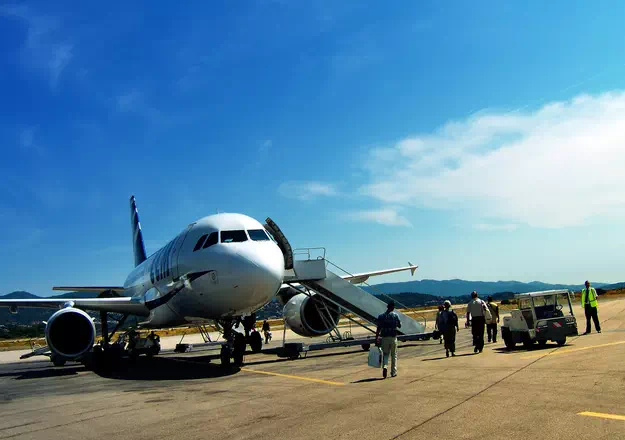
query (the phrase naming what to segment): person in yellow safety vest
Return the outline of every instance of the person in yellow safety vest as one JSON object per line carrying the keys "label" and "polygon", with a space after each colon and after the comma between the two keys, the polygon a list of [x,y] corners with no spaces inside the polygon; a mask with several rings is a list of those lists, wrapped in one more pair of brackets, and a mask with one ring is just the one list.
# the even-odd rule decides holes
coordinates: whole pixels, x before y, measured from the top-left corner
{"label": "person in yellow safety vest", "polygon": [[597,306],[598,308],[597,294],[595,288],[591,287],[589,281],[585,281],[585,288],[582,289],[581,296],[582,305],[584,308],[586,319],[586,330],[584,334],[585,336],[591,332],[591,317],[594,322],[595,328],[598,333],[601,333],[601,329],[600,324],[598,317]]}

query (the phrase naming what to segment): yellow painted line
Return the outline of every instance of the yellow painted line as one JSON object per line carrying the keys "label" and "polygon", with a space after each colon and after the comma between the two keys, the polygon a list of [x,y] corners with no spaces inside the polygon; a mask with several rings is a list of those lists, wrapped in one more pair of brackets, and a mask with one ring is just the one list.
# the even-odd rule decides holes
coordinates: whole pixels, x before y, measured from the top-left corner
{"label": "yellow painted line", "polygon": [[345,385],[345,383],[330,381],[325,380],[299,376],[290,375],[278,373],[263,371],[252,369],[245,368],[241,368],[241,372],[242,371],[261,374],[274,376],[287,378],[324,384],[337,386],[341,386]]}
{"label": "yellow painted line", "polygon": [[521,359],[529,359],[538,358],[555,355],[565,354],[582,351],[605,347],[618,345],[625,344],[625,341],[618,341],[620,342],[609,343],[591,346],[579,348],[563,350],[559,350],[547,353],[534,355],[526,356],[521,357]]}
{"label": "yellow painted line", "polygon": [[608,414],[604,413],[588,412],[581,412],[577,414],[579,415],[593,417],[608,419],[618,420],[625,421],[625,416],[623,415]]}

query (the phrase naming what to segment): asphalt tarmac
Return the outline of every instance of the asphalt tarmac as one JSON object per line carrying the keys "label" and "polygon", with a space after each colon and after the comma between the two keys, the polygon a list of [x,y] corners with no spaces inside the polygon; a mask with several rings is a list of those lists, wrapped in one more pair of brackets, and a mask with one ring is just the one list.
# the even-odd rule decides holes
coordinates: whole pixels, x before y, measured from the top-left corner
{"label": "asphalt tarmac", "polygon": [[[324,439],[328,438],[391,439],[447,438],[452,439],[625,439],[625,300],[601,301],[599,313],[604,333],[571,338],[563,348],[550,343],[543,349],[506,351],[499,337],[497,344],[487,344],[483,353],[473,354],[469,330],[462,328],[457,337],[458,357],[446,358],[439,341],[401,343],[399,353],[399,376],[382,380],[380,370],[367,367],[367,354],[358,347],[309,353],[306,359],[291,361],[262,354],[247,355],[243,369],[224,369],[205,353],[169,354],[149,360],[142,358],[135,364],[124,363],[112,371],[95,373],[76,363],[55,369],[48,361],[16,362],[9,357],[0,357],[0,438],[39,439],[132,438],[141,439],[173,438],[178,439]],[[581,310],[575,309],[581,333],[586,325]]]}

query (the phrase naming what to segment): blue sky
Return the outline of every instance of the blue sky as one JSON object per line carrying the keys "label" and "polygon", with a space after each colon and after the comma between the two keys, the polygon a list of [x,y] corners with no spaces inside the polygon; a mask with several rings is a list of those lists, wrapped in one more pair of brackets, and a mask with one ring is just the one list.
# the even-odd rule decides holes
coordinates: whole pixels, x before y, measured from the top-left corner
{"label": "blue sky", "polygon": [[[331,260],[352,271],[374,270],[412,262],[421,266],[415,278],[572,282],[624,280],[625,162],[625,29],[622,25],[625,3],[605,1],[600,8],[587,2],[394,2],[392,8],[379,2],[259,1],[207,2],[184,6],[146,2],[121,3],[29,2],[0,5],[0,175],[0,294],[22,289],[47,296],[54,284],[121,284],[132,265],[128,204],[129,195],[136,195],[148,251],[154,251],[195,219],[220,211],[242,212],[261,220],[271,215],[296,247],[325,246]],[[405,274],[379,280],[406,281]]]}

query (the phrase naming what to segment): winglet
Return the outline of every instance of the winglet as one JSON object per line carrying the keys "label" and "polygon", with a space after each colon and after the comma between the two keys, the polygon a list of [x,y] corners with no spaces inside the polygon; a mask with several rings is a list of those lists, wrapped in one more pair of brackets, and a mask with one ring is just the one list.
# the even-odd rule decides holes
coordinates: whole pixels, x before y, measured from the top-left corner
{"label": "winglet", "polygon": [[419,267],[414,265],[410,262],[408,262],[408,265],[412,268],[410,269],[411,273],[411,277],[412,275],[413,277],[416,270]]}

